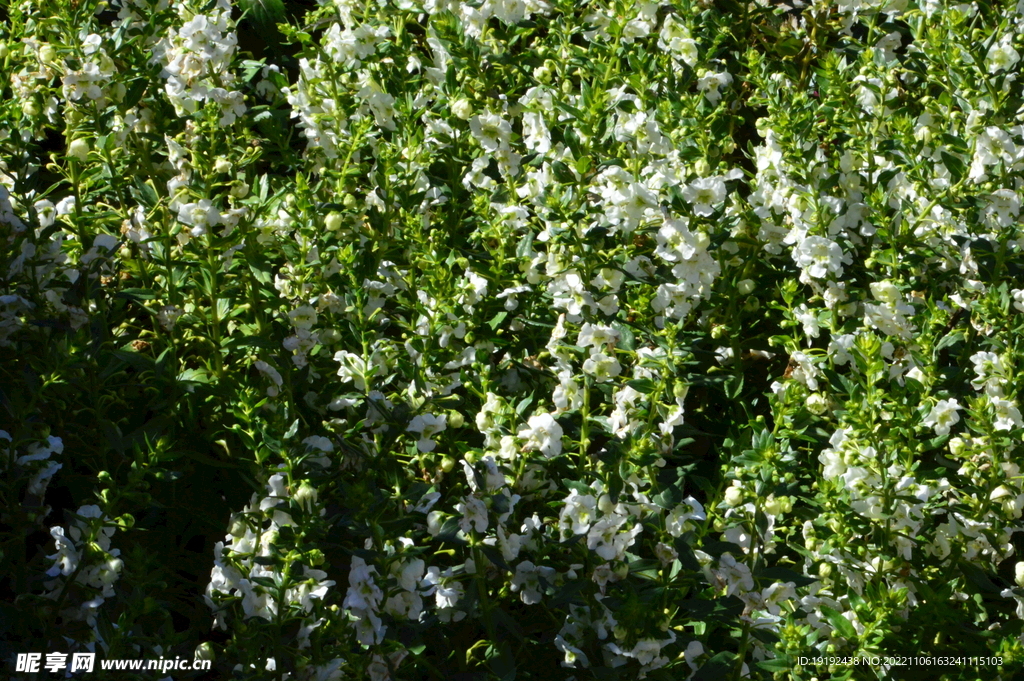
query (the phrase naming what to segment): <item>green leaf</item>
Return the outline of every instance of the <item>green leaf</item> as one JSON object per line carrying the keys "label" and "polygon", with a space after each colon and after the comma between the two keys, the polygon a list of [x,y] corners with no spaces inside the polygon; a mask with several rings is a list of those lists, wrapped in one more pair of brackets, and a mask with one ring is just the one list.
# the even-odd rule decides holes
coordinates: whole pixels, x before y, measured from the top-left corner
{"label": "green leaf", "polygon": [[671,485],[651,500],[660,507],[666,510],[671,510],[680,504],[684,498],[682,491],[675,485]]}
{"label": "green leaf", "polygon": [[853,640],[857,638],[856,630],[851,622],[838,611],[822,604],[821,608],[832,627],[844,638]]}
{"label": "green leaf", "polygon": [[940,155],[944,165],[949,171],[953,177],[954,182],[959,182],[966,173],[966,165],[962,160],[952,155],[945,151],[941,151]]}
{"label": "green leaf", "polygon": [[178,375],[177,380],[183,382],[211,383],[211,375],[206,369],[200,368],[198,369],[188,369],[183,371]]}
{"label": "green leaf", "polygon": [[614,322],[610,325],[620,334],[620,339],[618,343],[618,347],[629,351],[634,351],[636,347],[635,335],[630,327],[620,322]]}
{"label": "green leaf", "polygon": [[535,397],[531,394],[523,399],[517,404],[515,408],[516,414],[522,416],[533,402]]}
{"label": "green leaf", "polygon": [[773,659],[760,661],[756,663],[757,667],[765,671],[773,673],[790,671],[793,667],[791,660],[787,657],[781,657]]}
{"label": "green leaf", "polygon": [[627,381],[627,385],[638,392],[645,394],[650,394],[657,388],[657,384],[650,379],[644,378]]}
{"label": "green leaf", "polygon": [[959,566],[967,581],[983,592],[998,594],[1002,591],[991,579],[987,573],[979,567],[965,560],[960,560]]}
{"label": "green leaf", "polygon": [[517,257],[524,258],[530,258],[533,252],[533,233],[529,232],[521,238],[517,246],[516,253]]}
{"label": "green leaf", "polygon": [[563,484],[568,489],[577,491],[579,494],[584,495],[593,494],[593,489],[581,482],[565,478],[561,479]]}
{"label": "green leaf", "polygon": [[717,654],[710,659],[691,677],[693,681],[714,681],[727,678],[732,674],[736,656],[732,651],[724,651]]}
{"label": "green leaf", "polygon": [[560,161],[554,161],[551,165],[555,178],[559,183],[567,184],[571,184],[575,182],[575,177],[565,163]]}
{"label": "green leaf", "polygon": [[494,316],[488,323],[488,324],[492,330],[496,330],[499,325],[504,321],[508,313],[505,311],[501,311]]}
{"label": "green leaf", "polygon": [[156,292],[150,289],[136,288],[127,288],[117,292],[117,296],[139,301],[144,300],[150,300],[156,298]]}
{"label": "green leaf", "polygon": [[793,582],[798,587],[808,585],[818,580],[799,573],[791,569],[779,566],[780,567],[769,567],[762,570],[756,575],[756,579],[768,582],[781,582],[779,583]]}
{"label": "green leaf", "polygon": [[270,31],[276,32],[276,24],[286,22],[285,6],[282,0],[240,0],[239,7],[251,17],[254,25],[259,32]]}

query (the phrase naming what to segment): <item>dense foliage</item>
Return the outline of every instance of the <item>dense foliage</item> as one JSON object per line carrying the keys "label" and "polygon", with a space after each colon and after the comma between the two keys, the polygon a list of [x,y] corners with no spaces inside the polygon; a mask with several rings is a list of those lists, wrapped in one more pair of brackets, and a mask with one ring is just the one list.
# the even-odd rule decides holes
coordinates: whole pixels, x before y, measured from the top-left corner
{"label": "dense foliage", "polygon": [[[489,0],[379,0],[281,4],[281,0],[4,0],[0,5],[0,554],[2,653],[94,651],[101,658],[212,658],[211,679],[667,679],[1011,678],[1024,667],[1024,581],[1019,389],[1024,371],[1024,241],[1019,225],[1024,173],[1024,112],[1019,64],[1024,45],[1024,2],[875,0],[820,2]],[[802,657],[981,656],[945,666],[801,662]]]}

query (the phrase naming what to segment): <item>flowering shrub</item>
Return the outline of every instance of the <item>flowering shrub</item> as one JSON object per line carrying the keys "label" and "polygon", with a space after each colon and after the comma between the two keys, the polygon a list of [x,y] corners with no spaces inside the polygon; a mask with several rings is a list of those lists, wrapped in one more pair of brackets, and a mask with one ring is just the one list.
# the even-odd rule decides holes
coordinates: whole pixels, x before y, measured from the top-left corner
{"label": "flowering shrub", "polygon": [[1019,76],[1024,4],[1013,2],[569,2],[565,0],[398,0],[230,4],[230,0],[30,0],[5,5],[0,141],[0,455],[3,504],[4,651],[94,651],[105,657],[212,658],[215,679],[721,679],[904,678],[901,667],[814,662],[815,657],[968,656],[927,678],[1012,678],[1024,665],[1024,485],[1021,475],[1024,239],[1019,228],[1024,172],[1024,103]]}

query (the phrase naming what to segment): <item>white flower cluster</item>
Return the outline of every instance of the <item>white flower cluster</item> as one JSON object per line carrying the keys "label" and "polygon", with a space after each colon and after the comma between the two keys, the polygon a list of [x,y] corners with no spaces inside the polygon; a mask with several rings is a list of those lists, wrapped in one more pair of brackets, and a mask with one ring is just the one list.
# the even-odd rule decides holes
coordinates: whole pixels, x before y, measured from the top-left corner
{"label": "white flower cluster", "polygon": [[[335,582],[326,578],[328,573],[303,564],[300,577],[297,566],[292,566],[283,598],[276,587],[285,577],[273,565],[282,558],[275,545],[282,527],[296,526],[288,503],[294,504],[308,513],[317,508],[317,489],[304,482],[289,488],[285,475],[279,473],[270,477],[267,484],[267,495],[261,499],[254,493],[250,502],[234,519],[228,535],[214,546],[214,565],[204,599],[214,611],[216,626],[227,630],[226,608],[220,603],[230,596],[239,596],[245,618],[258,617],[272,621],[281,608],[294,609],[308,616],[314,608],[314,601],[322,601]],[[320,623],[307,616],[298,637],[308,645],[309,632]]]}
{"label": "white flower cluster", "polygon": [[183,2],[176,6],[182,25],[170,29],[167,35],[154,47],[152,60],[163,66],[162,76],[166,79],[164,91],[180,117],[196,113],[202,103],[209,101],[217,104],[220,108],[219,124],[224,127],[232,125],[246,110],[243,92],[231,89],[235,84],[235,77],[231,69],[237,44],[237,38],[231,18],[232,8],[228,0],[218,0],[213,10],[208,13],[196,13]]}
{"label": "white flower cluster", "polygon": [[[51,480],[56,473],[63,468],[63,464],[50,459],[51,455],[59,455],[63,453],[64,445],[61,438],[51,435],[46,438],[46,443],[34,442],[29,445],[25,454],[15,457],[10,445],[5,446],[6,455],[4,464],[12,462],[31,474],[26,489],[26,494],[41,500],[45,497],[46,490]],[[9,443],[13,442],[12,436],[6,431],[0,429],[0,443],[5,440]]]}
{"label": "white flower cluster", "polygon": [[75,518],[66,530],[61,526],[53,526],[49,532],[55,543],[56,553],[46,557],[55,563],[45,574],[51,579],[45,583],[48,591],[44,596],[67,606],[67,600],[61,596],[68,591],[69,582],[87,588],[85,601],[61,611],[61,616],[68,620],[83,620],[92,628],[95,640],[104,641],[96,622],[97,612],[106,600],[114,596],[113,584],[119,579],[123,566],[119,549],[111,548],[111,539],[117,526],[112,520],[106,517],[98,505],[81,506],[74,514]]}

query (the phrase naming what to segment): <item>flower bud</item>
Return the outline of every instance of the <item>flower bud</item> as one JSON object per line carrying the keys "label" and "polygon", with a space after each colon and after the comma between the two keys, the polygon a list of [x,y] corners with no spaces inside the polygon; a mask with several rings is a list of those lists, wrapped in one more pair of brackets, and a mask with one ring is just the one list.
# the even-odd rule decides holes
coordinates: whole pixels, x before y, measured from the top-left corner
{"label": "flower bud", "polygon": [[41,109],[35,97],[29,97],[31,98],[24,99],[21,106],[23,114],[28,117],[33,117],[37,116],[41,113]]}
{"label": "flower bud", "polygon": [[225,174],[231,172],[232,168],[231,162],[227,158],[220,157],[215,161],[214,168],[215,172]]}
{"label": "flower bud", "polygon": [[84,139],[76,139],[70,143],[68,150],[68,155],[78,159],[79,161],[83,162],[87,161],[90,148],[88,141]]}
{"label": "flower bud", "polygon": [[316,488],[311,485],[306,481],[303,481],[293,495],[294,500],[307,511],[311,511],[313,506],[317,502],[318,494]]}
{"label": "flower bud", "polygon": [[463,120],[468,120],[473,114],[473,108],[471,103],[465,99],[460,99],[452,103],[451,108],[452,114]]}
{"label": "flower bud", "polygon": [[46,44],[41,47],[38,54],[40,61],[45,64],[52,63],[56,58],[56,50],[50,45]]}
{"label": "flower bud", "polygon": [[230,535],[236,538],[240,538],[245,535],[248,528],[243,518],[239,515],[235,515],[232,520],[228,530]]}
{"label": "flower bud", "polygon": [[325,218],[325,228],[329,231],[336,231],[342,227],[342,215],[337,212],[330,212]]}
{"label": "flower bud", "polygon": [[743,492],[741,488],[733,486],[726,489],[724,496],[724,500],[727,505],[734,507],[743,503]]}
{"label": "flower bud", "polygon": [[809,411],[814,414],[819,415],[823,414],[827,411],[828,405],[827,399],[821,393],[811,393],[806,400],[806,405]]}
{"label": "flower bud", "polygon": [[204,642],[195,648],[195,659],[200,660],[214,660],[216,656],[213,644],[209,642]]}
{"label": "flower bud", "polygon": [[1010,490],[1004,485],[1000,485],[1000,486],[994,489],[990,494],[990,500],[994,501],[1011,494]]}
{"label": "flower bud", "polygon": [[444,519],[444,513],[438,510],[435,510],[428,513],[427,520],[427,528],[428,532],[432,537],[436,537],[440,532]]}
{"label": "flower bud", "polygon": [[737,287],[738,292],[742,295],[748,295],[753,292],[756,286],[754,281],[750,279],[745,279],[738,282]]}

